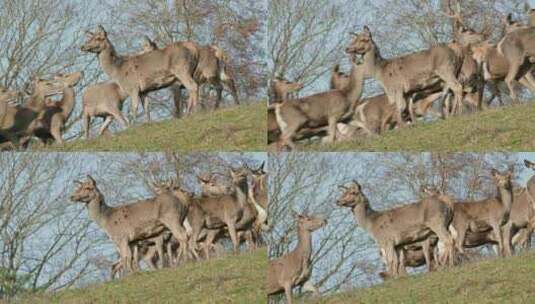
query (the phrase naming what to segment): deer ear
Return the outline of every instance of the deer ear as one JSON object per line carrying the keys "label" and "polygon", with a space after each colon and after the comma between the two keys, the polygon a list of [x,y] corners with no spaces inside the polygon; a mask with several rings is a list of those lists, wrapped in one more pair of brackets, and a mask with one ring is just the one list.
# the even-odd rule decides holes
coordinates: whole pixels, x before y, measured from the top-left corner
{"label": "deer ear", "polygon": [[259,169],[259,170],[263,171],[264,169],[265,161],[263,161]]}
{"label": "deer ear", "polygon": [[96,182],[92,177],[91,175],[87,175],[88,180],[90,181],[93,186],[96,186]]}
{"label": "deer ear", "polygon": [[363,29],[364,33],[365,34],[370,37],[372,36],[370,29],[366,24]]}
{"label": "deer ear", "polygon": [[97,33],[100,33],[104,35],[105,36],[107,36],[107,33],[103,26],[99,24],[97,28]]}
{"label": "deer ear", "polygon": [[494,169],[491,169],[491,175],[494,177],[496,177],[499,173],[496,169],[492,168]]}

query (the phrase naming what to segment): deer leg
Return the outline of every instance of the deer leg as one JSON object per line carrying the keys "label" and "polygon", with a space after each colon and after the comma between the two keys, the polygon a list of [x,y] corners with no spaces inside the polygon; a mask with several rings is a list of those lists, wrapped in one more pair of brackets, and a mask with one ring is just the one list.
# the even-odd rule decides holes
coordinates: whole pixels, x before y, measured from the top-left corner
{"label": "deer leg", "polygon": [[173,114],[175,118],[180,118],[182,111],[182,86],[179,84],[174,84],[171,89],[173,96],[174,106],[175,104],[175,110]]}
{"label": "deer leg", "polygon": [[199,87],[198,83],[194,80],[189,72],[190,71],[182,71],[182,73],[178,72],[180,73],[175,74],[176,76],[187,90],[189,94],[188,106],[186,111],[188,115],[191,114],[196,107],[198,102],[199,94]]}
{"label": "deer leg", "polygon": [[238,249],[239,243],[237,238],[237,234],[235,226],[235,223],[231,221],[230,220],[227,224],[228,229],[233,246],[233,253],[236,254],[238,253]]}
{"label": "deer leg", "polygon": [[142,105],[143,105],[144,111],[145,120],[146,122],[150,122],[151,121],[150,112],[149,105],[150,107],[149,101],[146,97],[144,93],[143,95],[140,96],[140,100]]}
{"label": "deer leg", "polygon": [[119,244],[118,244],[122,267],[127,269],[125,270],[129,272],[133,271],[132,264],[132,253],[127,239],[122,239],[124,240],[120,240]]}
{"label": "deer leg", "polygon": [[116,112],[115,110],[109,113],[113,116],[114,120],[115,118],[119,122],[124,129],[128,128],[128,123],[127,121],[121,112],[122,111],[117,110]]}
{"label": "deer leg", "polygon": [[336,125],[338,120],[337,117],[330,116],[328,119],[328,142],[330,143],[334,143],[336,138]]}
{"label": "deer leg", "polygon": [[429,272],[433,271],[432,263],[430,253],[431,247],[429,238],[423,242],[422,247],[426,264],[428,271]]}
{"label": "deer leg", "polygon": [[83,123],[83,127],[86,141],[88,138],[89,140],[89,129],[91,118],[91,117],[88,113],[84,112],[82,119]]}
{"label": "deer leg", "polygon": [[113,116],[109,116],[108,114],[105,119],[99,130],[98,135],[98,136],[102,136],[103,133],[107,130],[113,119]]}
{"label": "deer leg", "polygon": [[121,269],[122,268],[121,261],[122,260],[119,260],[112,264],[112,266],[110,268],[110,280],[113,280],[117,274]]}
{"label": "deer leg", "polygon": [[504,247],[503,234],[500,225],[497,223],[491,223],[491,226],[496,237],[498,242],[498,252],[499,256],[504,256]]}
{"label": "deer leg", "polygon": [[453,266],[453,252],[454,242],[452,237],[450,233],[446,227],[447,225],[446,223],[442,223],[436,227],[429,227],[438,237],[440,242],[441,241],[444,245],[445,249],[444,257],[444,261],[447,261],[450,266]]}
{"label": "deer leg", "polygon": [[137,116],[138,108],[140,100],[140,95],[139,91],[135,91],[130,94],[131,100],[131,111],[132,121],[135,122]]}
{"label": "deer leg", "polygon": [[236,105],[238,105],[240,104],[237,87],[236,86],[234,81],[233,78],[229,77],[227,77],[227,78],[223,80],[223,83],[229,90],[230,91]]}
{"label": "deer leg", "polygon": [[504,80],[509,90],[510,96],[515,104],[519,102],[517,96],[515,88],[515,81],[517,76],[520,71],[520,69],[524,59],[522,56],[520,62],[518,60],[511,62],[509,62],[510,64],[508,73]]}
{"label": "deer leg", "polygon": [[174,237],[175,237],[179,244],[179,251],[177,259],[179,261],[185,255],[187,255],[188,241],[187,234],[185,229],[179,221],[178,217],[173,214],[169,214],[169,216],[161,219],[162,223],[169,229]]}
{"label": "deer leg", "polygon": [[58,115],[54,115],[52,118],[50,132],[56,143],[61,145],[64,143],[61,130],[63,126],[63,122],[62,120],[63,118]]}
{"label": "deer leg", "polygon": [[503,237],[505,253],[506,256],[513,256],[512,239],[513,225],[511,221],[507,221],[509,222],[503,227]]}
{"label": "deer leg", "polygon": [[287,304],[291,304],[293,303],[292,296],[292,286],[290,282],[285,282],[284,285],[285,294],[287,302]]}
{"label": "deer leg", "polygon": [[220,82],[215,85],[215,88],[217,96],[216,101],[214,106],[214,110],[217,110],[219,107],[222,99],[222,95],[223,87]]}

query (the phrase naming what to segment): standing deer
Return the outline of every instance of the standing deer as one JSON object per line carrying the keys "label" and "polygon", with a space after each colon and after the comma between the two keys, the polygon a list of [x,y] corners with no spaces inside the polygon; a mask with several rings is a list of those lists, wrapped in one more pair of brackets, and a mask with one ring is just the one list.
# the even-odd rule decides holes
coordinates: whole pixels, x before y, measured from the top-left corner
{"label": "standing deer", "polygon": [[[199,46],[199,58],[197,66],[195,68],[193,76],[196,82],[201,86],[208,85],[213,86],[216,90],[217,98],[213,109],[218,109],[222,100],[222,96],[223,88],[226,87],[230,92],[233,97],[235,103],[239,106],[239,100],[238,91],[225,52],[219,47],[212,45],[208,45],[206,46]],[[176,116],[179,116],[181,109],[182,100],[181,99],[181,93],[184,86],[173,86],[173,90],[175,106]]]}
{"label": "standing deer", "polygon": [[457,80],[462,63],[462,56],[447,45],[443,44],[432,47],[431,49],[391,59],[384,59],[381,55],[369,29],[366,25],[362,33],[352,33],[354,38],[349,47],[346,48],[346,53],[363,56],[366,75],[373,77],[380,82],[390,102],[396,106],[396,122],[401,127],[405,125],[401,115],[409,106],[408,94],[416,89],[421,90],[423,85],[435,84],[438,80],[444,82],[444,93],[451,90],[455,99],[454,104],[461,105],[464,90],[463,85]]}
{"label": "standing deer", "polygon": [[512,175],[512,169],[505,173],[501,173],[492,168],[491,175],[497,188],[498,196],[476,201],[457,202],[454,206],[454,215],[450,227],[455,239],[456,246],[459,252],[464,254],[464,241],[467,233],[474,232],[478,232],[492,229],[493,232],[498,242],[500,255],[510,255],[512,251],[510,244],[510,240],[504,239],[503,227],[509,222],[513,202]]}
{"label": "standing deer", "polygon": [[17,105],[5,104],[2,115],[0,118],[0,143],[10,143],[10,146],[17,147],[22,139],[33,135],[34,131],[33,127],[35,121],[46,106],[45,99],[50,96],[55,95],[62,89],[56,81],[34,77],[32,80],[32,85],[33,89],[31,94],[22,105]]}
{"label": "standing deer", "polygon": [[498,51],[507,61],[509,65],[505,81],[509,90],[511,97],[515,103],[518,103],[517,96],[514,85],[517,80],[531,73],[533,65],[535,53],[535,27],[525,27],[508,32],[498,44]]}
{"label": "standing deer", "polygon": [[32,127],[33,131],[33,135],[40,139],[43,144],[47,144],[52,138],[57,144],[64,144],[63,135],[65,125],[69,118],[73,110],[75,103],[75,92],[73,87],[76,86],[83,76],[83,72],[75,72],[67,75],[57,74],[54,78],[63,88],[61,100],[45,107],[34,122]]}
{"label": "standing deer", "polygon": [[274,78],[271,82],[271,103],[280,103],[289,100],[290,95],[299,91],[305,86],[298,82],[288,80],[283,77],[279,77]]}
{"label": "standing deer", "polygon": [[361,185],[354,180],[349,186],[339,186],[344,192],[336,202],[337,206],[350,208],[358,224],[370,233],[377,242],[387,262],[387,271],[394,276],[398,276],[400,271],[405,272],[404,267],[400,267],[399,248],[402,246],[425,240],[433,233],[437,235],[441,243],[445,245],[446,251],[442,260],[448,261],[450,265],[453,264],[453,241],[448,229],[453,215],[449,200],[444,201],[438,196],[427,197],[418,202],[379,212],[372,209],[367,198],[362,191]]}
{"label": "standing deer", "polygon": [[294,149],[295,147],[293,140],[297,132],[302,129],[308,127],[315,128],[328,125],[328,134],[327,141],[331,143],[335,141],[337,123],[346,115],[353,112],[356,105],[362,94],[364,78],[364,69],[362,65],[353,61],[350,81],[350,85],[343,89],[339,90],[333,90],[316,94],[302,98],[291,100],[275,105],[275,111],[277,122],[281,130],[281,140],[282,144]]}
{"label": "standing deer", "polygon": [[199,87],[193,76],[196,67],[199,61],[199,47],[192,42],[175,42],[162,49],[158,49],[144,54],[131,56],[121,56],[117,54],[114,47],[108,38],[107,33],[103,27],[99,25],[95,33],[87,32],[87,40],[81,48],[83,52],[97,53],[102,70],[114,81],[118,83],[122,90],[132,98],[132,116],[135,117],[140,100],[144,107],[145,119],[150,122],[149,104],[144,102],[144,95],[151,91],[157,90],[168,87],[177,82],[186,87],[189,94],[187,113],[192,113],[198,101]]}
{"label": "standing deer", "polygon": [[316,216],[297,215],[296,218],[298,233],[298,242],[294,250],[276,259],[269,262],[267,278],[267,290],[268,296],[279,294],[285,292],[287,303],[290,304],[293,302],[292,297],[292,289],[298,286],[302,286],[307,290],[313,291],[316,295],[320,293],[317,289],[309,280],[312,272],[311,258],[312,252],[312,232],[319,229],[327,224],[327,221],[323,218]]}
{"label": "standing deer", "polygon": [[[187,236],[183,223],[187,213],[187,206],[168,191],[160,194],[153,198],[118,207],[110,207],[104,202],[104,197],[98,188],[95,180],[89,174],[84,182],[74,181],[79,184],[70,197],[70,201],[84,203],[88,209],[90,218],[94,221],[103,229],[118,248],[121,261],[128,271],[132,271],[132,242],[147,239],[159,235],[167,228],[180,243],[180,251],[179,258],[187,254]],[[163,248],[159,252],[163,255]]]}

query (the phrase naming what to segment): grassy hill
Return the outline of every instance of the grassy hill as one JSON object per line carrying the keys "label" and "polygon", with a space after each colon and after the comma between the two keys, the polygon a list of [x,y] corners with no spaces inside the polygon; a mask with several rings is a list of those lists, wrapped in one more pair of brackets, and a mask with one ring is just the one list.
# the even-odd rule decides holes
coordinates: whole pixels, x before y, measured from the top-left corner
{"label": "grassy hill", "polygon": [[123,279],[91,286],[86,288],[69,290],[53,294],[37,294],[24,297],[16,303],[40,304],[59,303],[93,304],[102,303],[188,303],[245,303],[265,303],[267,298],[265,288],[265,278],[267,263],[267,252],[265,248],[250,253],[246,253],[236,256],[229,256],[217,259],[184,265],[177,268],[150,272],[141,272],[128,276]]}
{"label": "grassy hill", "polygon": [[222,109],[214,112],[198,113],[190,117],[179,119],[174,119],[158,122],[141,124],[109,137],[101,137],[87,141],[83,139],[67,143],[63,146],[52,145],[48,150],[55,151],[160,151],[164,150],[185,151],[261,151],[265,150],[267,129],[266,116],[267,111],[265,103],[260,102],[252,104]]}
{"label": "grassy hill", "polygon": [[359,289],[333,296],[322,298],[319,303],[329,304],[348,303],[468,303],[472,304],[483,303],[535,303],[535,253],[531,252],[510,258],[488,260],[467,264],[447,270],[430,273],[426,273],[389,281],[384,284],[370,288]]}
{"label": "grassy hill", "polygon": [[535,103],[529,103],[520,105],[495,108],[483,112],[463,115],[430,123],[419,123],[415,126],[399,130],[389,131],[383,135],[367,138],[360,138],[354,141],[328,145],[315,144],[301,146],[303,150],[330,151],[457,151],[526,151],[535,149],[535,132],[533,119],[535,115]]}

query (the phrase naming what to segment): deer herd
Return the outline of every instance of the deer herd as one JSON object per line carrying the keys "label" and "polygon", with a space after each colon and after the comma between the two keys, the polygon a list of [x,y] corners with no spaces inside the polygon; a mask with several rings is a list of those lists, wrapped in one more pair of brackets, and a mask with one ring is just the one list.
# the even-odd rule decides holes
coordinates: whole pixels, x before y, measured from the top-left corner
{"label": "deer herd", "polygon": [[236,169],[230,168],[231,186],[226,186],[218,183],[213,175],[201,175],[196,178],[200,184],[202,192],[199,197],[181,188],[175,178],[166,182],[151,179],[154,197],[113,207],[108,205],[94,178],[88,175],[86,181],[75,181],[78,185],[71,195],[69,200],[84,204],[87,208],[90,217],[107,235],[116,246],[120,259],[111,266],[111,278],[120,272],[129,272],[139,269],[139,261],[144,261],[149,268],[176,266],[185,261],[211,258],[219,240],[230,238],[234,254],[239,251],[240,246],[244,241],[251,250],[263,242],[259,233],[267,229],[267,176],[263,165],[253,170],[246,165]]}
{"label": "deer herd", "polygon": [[[535,225],[535,175],[530,178],[525,187],[513,187],[513,169],[509,168],[505,173],[492,169],[490,173],[497,194],[481,200],[473,201],[460,201],[445,193],[431,186],[422,186],[419,201],[380,211],[374,210],[366,196],[364,187],[356,180],[339,186],[342,192],[336,203],[338,207],[350,209],[358,225],[373,237],[379,248],[379,253],[387,270],[378,274],[384,279],[405,275],[407,267],[415,267],[426,266],[429,271],[458,264],[466,254],[466,249],[489,245],[493,247],[498,256],[510,256],[520,248],[531,248],[531,239]],[[287,254],[270,262],[268,270],[268,294],[273,295],[285,292],[288,303],[292,303],[292,288],[299,286],[318,294],[317,288],[309,282],[312,267],[311,262],[312,248],[311,233],[327,224],[326,220],[317,216],[297,215],[298,242],[294,250]],[[535,163],[525,159],[524,164],[535,172]]]}
{"label": "deer herd", "polygon": [[[126,129],[129,123],[122,113],[122,107],[125,100],[130,96],[132,120],[136,117],[139,104],[143,106],[146,121],[150,121],[149,104],[145,97],[148,93],[169,87],[174,94],[175,114],[177,118],[182,112],[181,92],[184,87],[190,95],[184,112],[191,114],[197,106],[201,86],[211,86],[217,90],[217,100],[214,107],[218,108],[222,99],[222,92],[224,87],[229,90],[236,104],[239,104],[238,91],[230,70],[227,56],[223,50],[213,45],[203,45],[190,41],[182,41],[171,43],[161,49],[146,36],[142,51],[132,55],[121,55],[117,53],[104,28],[100,24],[95,32],[87,32],[87,41],[81,46],[81,51],[96,54],[102,70],[110,80],[91,85],[86,89],[82,97],[82,118],[85,137],[89,139],[90,123],[93,118],[102,118],[103,122],[98,133],[102,135],[115,119]],[[43,145],[51,142],[64,143],[63,133],[75,105],[75,93],[74,88],[80,81],[84,74],[80,71],[65,75],[58,74],[50,79],[34,77],[31,82],[32,92],[26,96],[19,90],[0,87],[0,143],[3,148],[26,148],[31,138],[36,137]],[[50,97],[62,94],[61,100],[53,101]],[[15,102],[21,98],[25,98],[21,105]]]}
{"label": "deer herd", "polygon": [[[495,46],[488,40],[486,35],[469,28],[462,17],[460,2],[456,1],[455,9],[450,3],[447,13],[441,13],[453,20],[454,38],[451,42],[434,45],[429,49],[398,57],[387,59],[383,57],[369,27],[365,25],[361,32],[351,32],[352,40],[344,52],[351,58],[352,67],[349,75],[341,72],[338,64],[332,70],[329,91],[298,98],[290,97],[304,87],[300,84],[278,77],[272,81],[272,105],[268,107],[268,144],[275,150],[295,147],[295,142],[317,136],[326,136],[322,141],[328,143],[353,139],[359,135],[380,134],[387,130],[416,123],[418,118],[428,115],[445,118],[462,112],[465,107],[475,110],[482,110],[489,106],[497,96],[503,104],[497,85],[501,82],[506,84],[513,103],[519,103],[515,87],[516,82],[535,94],[535,80],[533,74],[533,65],[535,61],[535,11],[526,6],[529,20],[526,24],[513,20],[510,14],[502,20],[505,28],[504,35]],[[374,77],[384,90],[384,94],[362,99],[363,80]],[[488,87],[493,96],[485,103],[484,99],[484,87]],[[441,109],[441,113],[432,108],[436,103]]]}

